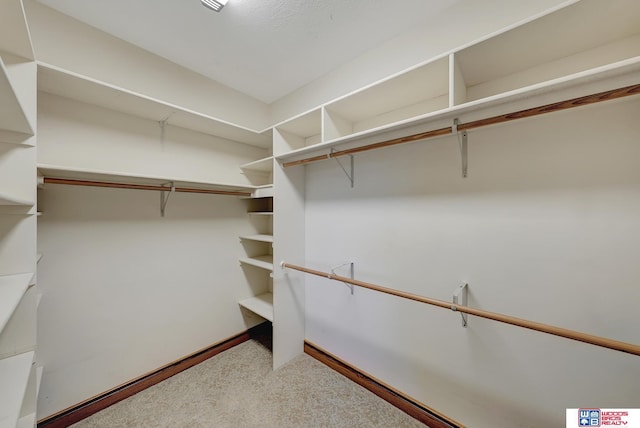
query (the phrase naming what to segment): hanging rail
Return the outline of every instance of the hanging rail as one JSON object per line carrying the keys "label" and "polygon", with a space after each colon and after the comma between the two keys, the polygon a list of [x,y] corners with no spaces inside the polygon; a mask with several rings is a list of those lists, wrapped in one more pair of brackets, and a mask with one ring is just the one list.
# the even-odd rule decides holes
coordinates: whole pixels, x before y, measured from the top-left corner
{"label": "hanging rail", "polygon": [[346,283],[384,293],[460,312],[545,333],[599,346],[631,354],[640,356],[640,346],[571,330],[501,314],[468,307],[440,300],[425,297],[353,279],[282,262],[281,267],[287,268],[337,281]]}
{"label": "hanging rail", "polygon": [[[67,179],[44,177],[44,183],[84,186],[129,189],[158,191],[165,192],[169,190],[166,186],[156,185],[151,185],[131,184],[110,182],[94,181],[71,179]],[[250,196],[251,192],[206,189],[183,187],[175,187],[175,192],[210,194],[225,195],[240,196]]]}
{"label": "hanging rail", "polygon": [[[457,131],[463,131],[535,116],[601,102],[640,94],[640,84],[629,86],[580,97],[532,108],[470,122],[457,124]],[[453,134],[452,127],[446,127],[372,144],[339,151],[335,151],[325,155],[320,155],[289,162],[283,162],[282,167],[288,167],[305,164],[352,154],[435,137]]]}

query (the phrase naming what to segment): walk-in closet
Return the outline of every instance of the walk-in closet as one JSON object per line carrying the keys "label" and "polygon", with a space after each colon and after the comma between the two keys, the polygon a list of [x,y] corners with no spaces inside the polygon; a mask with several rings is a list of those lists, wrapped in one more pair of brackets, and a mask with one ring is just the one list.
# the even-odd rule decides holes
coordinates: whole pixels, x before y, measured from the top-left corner
{"label": "walk-in closet", "polygon": [[[127,424],[136,419],[114,419],[125,400],[162,401],[157,391],[194,385],[192,405],[212,406],[183,426],[211,423],[252,426],[260,421],[278,426],[344,426],[358,419],[369,426],[502,427],[599,426],[615,421],[640,424],[640,325],[634,316],[640,301],[640,167],[640,3],[636,0],[487,0],[308,2],[237,0],[222,1],[110,2],[55,0],[0,0],[0,427],[66,427],[104,411],[104,424]],[[189,58],[188,36],[203,37],[216,26],[227,33],[206,45],[210,56],[199,58],[219,79],[204,74]],[[385,40],[372,41],[384,7],[389,9],[389,28],[379,29]],[[284,40],[248,57],[243,50],[285,36]],[[233,395],[235,381],[247,384],[246,404]]]}

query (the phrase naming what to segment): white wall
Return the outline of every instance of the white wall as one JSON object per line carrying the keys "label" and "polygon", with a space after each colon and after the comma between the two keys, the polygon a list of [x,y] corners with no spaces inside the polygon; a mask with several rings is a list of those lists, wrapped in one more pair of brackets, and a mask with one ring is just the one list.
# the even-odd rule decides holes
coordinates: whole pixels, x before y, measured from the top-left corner
{"label": "white wall", "polygon": [[[640,279],[640,171],[635,164],[640,154],[639,99],[633,98],[473,131],[469,138],[469,178],[461,178],[457,139],[448,137],[357,155],[354,190],[335,161],[306,166],[306,259],[309,267],[327,271],[331,266],[350,260],[355,261],[356,278],[409,292],[450,301],[454,288],[464,282],[470,283],[469,306],[640,344],[636,315],[640,294],[637,284]],[[470,427],[564,426],[565,407],[635,407],[640,393],[638,357],[472,317],[465,330],[457,313],[360,289],[352,296],[344,285],[308,275],[306,294],[306,338],[385,382]]]}
{"label": "white wall", "polygon": [[43,295],[39,310],[39,359],[45,368],[39,402],[39,418],[44,417],[200,349],[241,332],[256,321],[244,318],[236,301],[253,295],[246,277],[252,273],[240,268],[238,260],[244,253],[238,234],[254,232],[245,210],[245,202],[236,197],[177,193],[171,196],[164,219],[159,215],[159,197],[157,192],[47,185],[40,193],[40,207],[44,212],[38,223],[38,251],[44,254],[39,266],[39,282]]}

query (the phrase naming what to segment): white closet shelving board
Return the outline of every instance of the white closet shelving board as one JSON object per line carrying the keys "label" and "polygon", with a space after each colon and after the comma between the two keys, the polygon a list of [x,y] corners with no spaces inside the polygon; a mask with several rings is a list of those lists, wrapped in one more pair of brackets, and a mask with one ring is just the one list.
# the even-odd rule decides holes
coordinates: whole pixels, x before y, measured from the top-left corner
{"label": "white closet shelving board", "polygon": [[27,138],[35,134],[28,119],[24,109],[11,80],[10,74],[1,58],[0,61],[0,140],[12,143],[18,143],[22,142]]}
{"label": "white closet shelving board", "polygon": [[143,176],[143,175],[76,168],[70,168],[59,166],[44,164],[38,164],[38,168],[39,174],[45,177],[83,180],[94,181],[103,181],[147,185],[162,185],[172,181],[176,187],[187,187],[218,190],[241,191],[254,191],[259,186],[237,185],[229,183],[220,183],[189,181],[174,177]]}
{"label": "white closet shelving board", "polygon": [[24,12],[23,6],[21,0],[3,0],[0,6],[0,51],[4,51],[19,56],[28,60],[34,60],[34,53],[32,47],[31,39]]}
{"label": "white closet shelving board", "polygon": [[253,130],[226,122],[204,114],[105,83],[49,64],[38,63],[38,89],[42,91],[90,104],[129,114],[135,116],[159,122],[166,119],[168,125],[177,126],[234,141],[264,148],[269,148],[271,141],[269,133]]}
{"label": "white closet shelving board", "polygon": [[14,312],[30,284],[33,274],[27,273],[28,274],[6,275],[0,276],[0,333],[1,333]]}
{"label": "white closet shelving board", "polygon": [[254,266],[271,271],[273,271],[273,255],[260,255],[262,256],[257,256],[241,258],[240,261],[241,263],[250,265]]}
{"label": "white closet shelving board", "polygon": [[269,156],[269,157],[261,159],[241,165],[240,168],[244,170],[256,171],[263,172],[267,173],[273,171],[273,156]]}
{"label": "white closet shelving board", "polygon": [[587,70],[640,55],[640,3],[636,0],[621,0],[613,2],[603,2],[599,0],[583,0],[567,7],[463,49],[455,54],[456,60],[467,87],[468,99],[472,100]]}
{"label": "white closet shelving board", "polygon": [[261,212],[256,211],[254,212],[248,212],[249,215],[258,216],[273,216],[273,212],[265,212],[267,211]]}
{"label": "white closet shelving board", "polygon": [[351,130],[342,130],[341,134],[344,135],[424,114],[433,111],[441,110],[449,107],[449,59],[447,55],[427,64],[391,77],[326,105],[326,109],[330,117],[325,119],[325,140],[333,139],[329,127],[332,118],[336,120],[336,115],[341,119],[346,120],[350,126]]}
{"label": "white closet shelving board", "polygon": [[509,105],[519,102],[523,103],[518,109],[530,108],[571,98],[588,95],[592,93],[613,89],[639,83],[638,72],[640,72],[640,56],[636,57],[565,76],[498,94],[406,120],[353,134],[306,147],[299,148],[286,153],[276,155],[275,158],[280,161],[289,161],[319,152],[326,154],[326,149],[342,146],[372,137],[388,134],[401,130],[417,126],[437,123],[442,124],[445,119],[452,124],[454,118],[471,114],[475,115],[473,120],[511,112],[514,108]]}
{"label": "white closet shelving board", "polygon": [[0,360],[0,387],[0,428],[16,427],[19,416],[25,391],[28,383],[34,356],[34,352],[28,352]]}
{"label": "white closet shelving board", "polygon": [[[270,184],[268,185],[260,186],[256,186],[254,192],[253,190],[252,196],[247,198],[248,199],[265,198],[272,198],[274,195],[273,186],[274,185]],[[245,197],[240,197],[243,198]]]}
{"label": "white closet shelving board", "polygon": [[262,294],[246,299],[240,301],[239,304],[243,307],[261,316],[269,321],[273,322],[273,294],[269,292]]}
{"label": "white closet shelving board", "polygon": [[255,234],[253,235],[245,235],[240,237],[240,239],[247,240],[257,241],[262,242],[273,243],[273,237],[272,235],[264,234]]}
{"label": "white closet shelving board", "polygon": [[277,124],[274,126],[273,143],[273,154],[283,153],[300,148],[313,145],[322,141],[322,108],[317,108]]}

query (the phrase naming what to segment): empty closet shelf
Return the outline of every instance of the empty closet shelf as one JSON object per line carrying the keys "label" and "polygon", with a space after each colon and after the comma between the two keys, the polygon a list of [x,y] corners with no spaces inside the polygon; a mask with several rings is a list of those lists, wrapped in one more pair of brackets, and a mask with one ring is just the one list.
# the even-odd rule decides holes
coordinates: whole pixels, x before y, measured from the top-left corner
{"label": "empty closet shelf", "polygon": [[253,235],[245,235],[240,237],[240,239],[245,240],[249,240],[263,242],[273,243],[273,237],[272,235],[264,234],[255,234]]}
{"label": "empty closet shelf", "polygon": [[25,391],[27,387],[34,355],[34,352],[26,352],[12,357],[6,358],[0,360],[0,379],[3,379],[0,383],[0,422],[2,422],[2,426],[12,427],[16,425],[18,421]]}
{"label": "empty closet shelf", "polygon": [[263,255],[261,256],[257,256],[244,258],[240,259],[241,263],[255,266],[266,270],[273,271],[273,255]]}
{"label": "empty closet shelf", "polygon": [[273,294],[270,292],[268,292],[257,296],[242,300],[239,303],[239,305],[272,322],[273,322]]}
{"label": "empty closet shelf", "polygon": [[0,333],[2,331],[18,306],[23,296],[30,284],[33,274],[27,273],[28,274],[6,275],[0,276]]}

